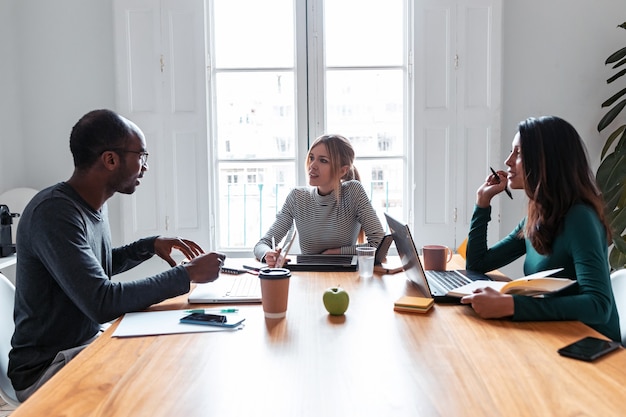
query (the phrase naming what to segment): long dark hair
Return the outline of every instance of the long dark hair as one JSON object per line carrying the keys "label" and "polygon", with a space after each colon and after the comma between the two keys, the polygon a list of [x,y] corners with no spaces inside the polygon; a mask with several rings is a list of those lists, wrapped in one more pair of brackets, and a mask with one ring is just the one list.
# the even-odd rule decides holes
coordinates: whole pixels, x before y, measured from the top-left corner
{"label": "long dark hair", "polygon": [[605,204],[588,162],[586,149],[580,136],[572,125],[566,121],[554,116],[546,116],[538,118],[529,118],[519,124],[521,152],[525,176],[524,181],[525,192],[529,198],[527,222],[524,232],[538,253],[543,254],[551,253],[554,239],[561,230],[564,217],[574,204],[583,203],[592,208],[597,214],[605,229],[608,243],[612,234],[604,212]]}

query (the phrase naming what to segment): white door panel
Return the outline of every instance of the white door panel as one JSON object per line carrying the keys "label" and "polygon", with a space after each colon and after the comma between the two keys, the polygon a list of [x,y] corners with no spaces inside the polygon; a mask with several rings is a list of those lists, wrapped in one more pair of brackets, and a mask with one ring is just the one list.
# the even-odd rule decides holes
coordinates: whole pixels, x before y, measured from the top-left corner
{"label": "white door panel", "polygon": [[208,189],[206,106],[206,74],[204,34],[204,0],[115,0],[114,7],[116,29],[118,100],[120,112],[133,121],[144,131],[150,155],[149,169],[132,198],[122,198],[123,229],[125,241],[156,234],[185,237],[196,241],[206,248],[210,247]]}
{"label": "white door panel", "polygon": [[[414,223],[416,246],[434,242],[456,248],[466,236],[474,205],[476,189],[485,178],[491,165],[502,167],[499,161],[500,103],[500,55],[499,45],[500,27],[500,0],[442,1],[421,1],[416,11],[416,75],[415,110],[416,120],[414,153],[415,167]],[[489,233],[493,237],[498,235],[498,221],[490,224]],[[499,206],[496,201],[493,208],[493,218],[498,219]]]}

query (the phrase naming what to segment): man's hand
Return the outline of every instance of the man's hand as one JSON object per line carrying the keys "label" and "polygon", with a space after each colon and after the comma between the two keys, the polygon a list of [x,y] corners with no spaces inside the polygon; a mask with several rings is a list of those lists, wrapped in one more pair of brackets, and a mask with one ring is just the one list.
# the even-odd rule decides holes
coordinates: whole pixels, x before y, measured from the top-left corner
{"label": "man's hand", "polygon": [[177,249],[185,255],[186,259],[190,260],[204,253],[201,247],[196,243],[192,241],[180,238],[175,238],[157,237],[154,243],[155,254],[166,261],[172,267],[176,266],[177,264],[171,256],[172,249]]}
{"label": "man's hand", "polygon": [[215,281],[218,277],[224,262],[226,256],[223,254],[215,252],[211,252],[197,257],[186,263],[184,265],[190,277],[190,281],[196,283],[203,283]]}

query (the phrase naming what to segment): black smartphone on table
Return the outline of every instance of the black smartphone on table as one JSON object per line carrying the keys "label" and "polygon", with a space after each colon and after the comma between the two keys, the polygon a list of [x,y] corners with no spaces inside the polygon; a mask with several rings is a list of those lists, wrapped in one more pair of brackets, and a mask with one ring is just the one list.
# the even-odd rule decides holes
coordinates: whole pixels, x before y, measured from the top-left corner
{"label": "black smartphone on table", "polygon": [[180,319],[180,323],[222,327],[225,328],[238,328],[246,319],[236,315],[227,315],[229,316],[194,312]]}
{"label": "black smartphone on table", "polygon": [[192,313],[180,319],[180,323],[201,324],[209,325],[214,324],[222,324],[227,321],[227,317],[222,315],[211,314],[201,313]]}
{"label": "black smartphone on table", "polygon": [[620,348],[621,343],[619,342],[592,337],[586,337],[557,350],[560,355],[577,359],[590,362],[608,353]]}

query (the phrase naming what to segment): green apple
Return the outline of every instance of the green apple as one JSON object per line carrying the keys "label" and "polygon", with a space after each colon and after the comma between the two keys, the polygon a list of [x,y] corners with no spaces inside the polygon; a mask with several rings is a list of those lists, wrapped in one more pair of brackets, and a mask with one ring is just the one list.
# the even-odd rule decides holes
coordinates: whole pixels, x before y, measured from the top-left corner
{"label": "green apple", "polygon": [[331,287],[326,290],[323,295],[323,302],[325,307],[329,314],[338,316],[344,314],[348,307],[349,303],[349,296],[347,292],[342,288],[338,287]]}

